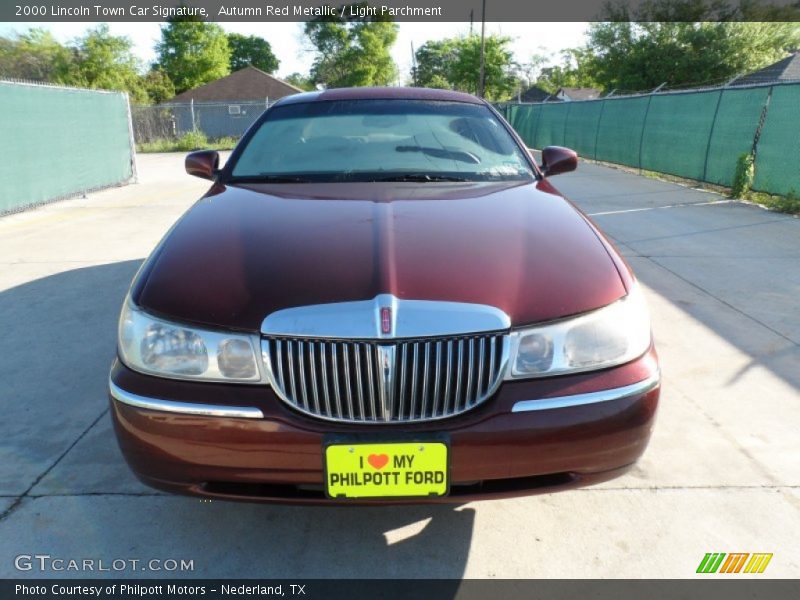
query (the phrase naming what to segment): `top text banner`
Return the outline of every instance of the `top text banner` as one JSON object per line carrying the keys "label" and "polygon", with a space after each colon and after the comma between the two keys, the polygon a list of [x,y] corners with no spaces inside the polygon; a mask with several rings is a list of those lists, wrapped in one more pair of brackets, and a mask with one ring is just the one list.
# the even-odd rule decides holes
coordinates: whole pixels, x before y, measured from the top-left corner
{"label": "top text banner", "polygon": [[[234,21],[306,21],[319,18],[345,20],[371,19],[425,22],[481,22],[483,0],[377,0],[366,2],[342,4],[331,0],[299,0],[294,2],[275,0],[1,0],[0,5],[0,21],[9,22],[93,22],[157,22],[176,17],[192,17],[215,22]],[[612,13],[607,12],[608,0],[486,0],[486,20],[490,22],[570,22],[621,20],[637,20],[638,8],[649,0],[624,0],[610,3],[616,7]],[[750,0],[742,6],[738,0],[699,0],[707,5],[708,10],[699,10],[693,4],[695,20],[770,21],[800,21],[800,9],[796,0]],[[683,11],[660,10],[658,21],[685,20]],[[665,0],[665,7],[669,6],[671,0]]]}

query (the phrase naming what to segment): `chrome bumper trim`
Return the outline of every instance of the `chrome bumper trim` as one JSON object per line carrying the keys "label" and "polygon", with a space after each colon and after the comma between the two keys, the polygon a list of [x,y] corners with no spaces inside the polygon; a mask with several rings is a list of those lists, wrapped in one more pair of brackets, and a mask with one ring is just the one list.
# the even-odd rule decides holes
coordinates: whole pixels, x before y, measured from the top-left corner
{"label": "chrome bumper trim", "polygon": [[109,380],[109,392],[114,399],[124,404],[140,408],[165,412],[193,415],[220,417],[259,419],[264,417],[260,409],[252,407],[224,406],[179,402],[146,397],[131,393],[122,389]]}
{"label": "chrome bumper trim", "polygon": [[623,398],[648,392],[660,384],[660,372],[657,372],[648,378],[642,381],[622,387],[575,395],[520,401],[514,404],[511,412],[523,412],[555,409],[572,407],[618,400]]}

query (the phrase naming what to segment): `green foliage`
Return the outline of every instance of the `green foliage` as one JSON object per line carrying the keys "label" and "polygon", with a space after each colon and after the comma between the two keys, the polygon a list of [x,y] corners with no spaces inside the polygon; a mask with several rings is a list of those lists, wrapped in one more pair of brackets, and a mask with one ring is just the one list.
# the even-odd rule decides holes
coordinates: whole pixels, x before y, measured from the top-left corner
{"label": "green foliage", "polygon": [[297,72],[294,72],[285,78],[286,82],[299,88],[308,91],[312,91],[316,89],[314,84],[311,80],[310,77]]}
{"label": "green foliage", "polygon": [[72,51],[59,43],[50,33],[42,29],[35,28],[10,38],[0,37],[0,76],[14,78],[65,84],[65,78],[73,57]]}
{"label": "green foliage", "polygon": [[751,190],[755,176],[755,165],[753,153],[747,153],[741,155],[737,161],[735,173],[731,190],[731,198],[745,198],[748,192]]}
{"label": "green foliage", "polygon": [[397,37],[398,26],[388,18],[378,17],[354,18],[344,21],[334,17],[321,17],[305,23],[305,33],[316,50],[316,54],[310,73],[310,80],[315,84],[321,84],[329,88],[338,87],[381,86],[390,84],[396,79],[397,69],[389,52]]}
{"label": "green foliage", "polygon": [[225,32],[219,25],[180,17],[168,20],[161,30],[161,40],[156,44],[157,66],[165,72],[174,85],[176,92],[180,93],[228,75],[230,71],[230,62],[231,52]]}
{"label": "green foliage", "polygon": [[[417,85],[428,87],[449,88],[476,94],[479,86],[481,40],[479,36],[474,35],[427,42],[415,52],[417,64]],[[510,49],[511,39],[504,36],[490,35],[485,38],[485,97],[491,100],[501,100],[509,98],[516,89],[517,85],[514,73],[513,53]]]}
{"label": "green foliage", "polygon": [[212,142],[200,131],[195,131],[186,133],[176,140],[164,139],[138,144],[136,147],[137,152],[144,153],[181,152],[188,152],[200,149],[231,150],[238,142],[238,138],[232,137],[224,137]]}
{"label": "green foliage", "polygon": [[161,70],[153,69],[143,76],[141,73],[143,66],[133,53],[131,40],[124,36],[112,36],[107,25],[103,24],[86,31],[85,35],[74,40],[65,46],[56,41],[49,32],[39,29],[33,29],[14,38],[0,38],[0,76],[33,80],[78,87],[125,91],[129,93],[131,102],[135,104],[144,104],[163,101],[174,96],[175,89],[168,76]]}
{"label": "green foliage", "polygon": [[[589,41],[583,51],[583,65],[606,90],[614,89],[632,91],[653,89],[665,81],[671,87],[697,85],[715,82],[720,83],[735,76],[755,70],[779,60],[790,50],[800,46],[800,23],[728,22],[702,22],[703,15],[694,2],[686,2],[685,12],[676,14],[681,5],[672,3],[672,12],[668,12],[662,1],[644,5],[643,13],[635,16],[644,22],[604,22],[591,24],[588,33]],[[698,22],[659,22],[657,18],[668,18]],[[628,13],[622,13],[611,17],[617,18]]]}
{"label": "green foliage", "polygon": [[552,94],[556,93],[559,88],[566,87],[600,87],[589,69],[590,57],[586,49],[569,49],[561,52],[561,63],[550,66],[542,67],[535,84],[544,90]]}
{"label": "green foliage", "polygon": [[459,37],[440,40],[432,40],[425,43],[416,50],[415,55],[417,65],[416,72],[416,84],[423,87],[431,87],[448,89],[454,87],[452,80],[452,67],[458,59],[458,45]]}
{"label": "green foliage", "polygon": [[82,37],[76,40],[73,52],[73,58],[68,67],[62,81],[70,85],[89,88],[125,91],[129,92],[132,103],[146,103],[149,99],[140,73],[141,63],[132,53],[133,44],[129,38],[122,36],[114,36],[109,33],[108,25],[102,24],[90,30]]}
{"label": "green foliage", "polygon": [[237,71],[250,65],[271,74],[279,68],[279,60],[274,54],[268,41],[255,35],[247,36],[236,33],[229,33],[227,37],[231,53],[230,58],[230,71]]}
{"label": "green foliage", "polygon": [[175,86],[165,72],[157,68],[152,68],[143,78],[142,82],[148,96],[150,102],[155,103],[160,103],[169,100],[175,96]]}

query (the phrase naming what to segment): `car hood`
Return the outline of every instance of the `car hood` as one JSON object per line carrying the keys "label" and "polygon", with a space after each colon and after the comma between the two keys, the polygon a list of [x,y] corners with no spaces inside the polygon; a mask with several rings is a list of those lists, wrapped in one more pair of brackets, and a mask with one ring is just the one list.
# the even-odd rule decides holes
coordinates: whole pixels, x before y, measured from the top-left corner
{"label": "car hood", "polygon": [[490,305],[505,310],[514,326],[555,319],[601,307],[627,293],[610,251],[584,217],[545,181],[520,183],[376,183],[216,185],[173,226],[146,263],[132,289],[132,300],[144,310],[172,319],[224,328],[258,331],[265,317],[276,310],[297,306],[372,299],[379,294],[392,294],[401,299],[454,301]]}

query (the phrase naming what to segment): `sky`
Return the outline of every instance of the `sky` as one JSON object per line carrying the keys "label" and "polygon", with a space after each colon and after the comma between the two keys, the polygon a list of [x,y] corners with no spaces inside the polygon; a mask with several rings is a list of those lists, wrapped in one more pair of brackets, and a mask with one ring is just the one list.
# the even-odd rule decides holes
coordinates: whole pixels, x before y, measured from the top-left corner
{"label": "sky", "polygon": [[[512,46],[517,62],[525,63],[534,53],[552,54],[554,62],[558,62],[560,50],[583,44],[587,23],[530,23],[486,23],[487,34],[497,33],[509,36],[514,40]],[[313,60],[313,53],[309,48],[304,36],[302,23],[265,23],[261,22],[231,23],[220,23],[226,31],[259,36],[268,40],[281,63],[276,75],[284,77],[294,72],[307,73]],[[410,72],[411,62],[411,43],[417,48],[429,40],[469,33],[469,23],[404,23],[399,23],[398,37],[392,52],[399,69],[402,83]],[[144,61],[149,63],[155,59],[154,46],[160,35],[160,23],[109,23],[111,34],[128,36],[134,42],[134,52]],[[0,35],[22,32],[33,26],[47,29],[62,43],[80,36],[95,23],[0,23]],[[475,32],[480,30],[480,23],[475,23]]]}

